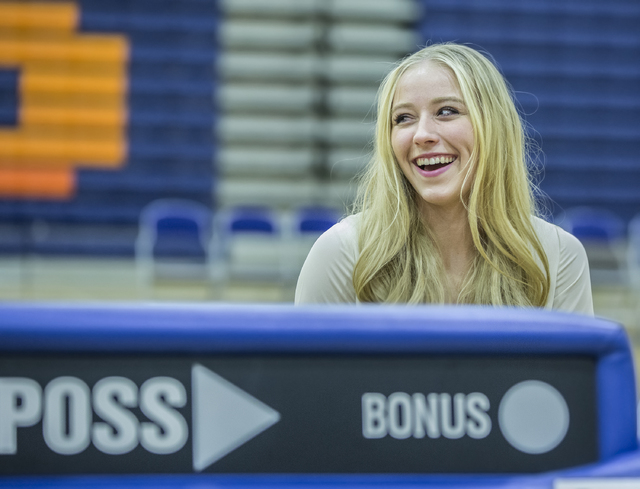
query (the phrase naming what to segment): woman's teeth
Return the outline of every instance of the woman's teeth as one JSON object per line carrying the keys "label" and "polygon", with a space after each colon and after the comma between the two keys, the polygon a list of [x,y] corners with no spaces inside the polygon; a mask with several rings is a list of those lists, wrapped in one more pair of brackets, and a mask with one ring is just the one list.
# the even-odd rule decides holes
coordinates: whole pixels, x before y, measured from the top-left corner
{"label": "woman's teeth", "polygon": [[453,162],[456,157],[450,156],[440,156],[442,157],[424,158],[420,158],[416,160],[416,165],[420,167],[423,171],[427,166],[442,164],[448,164]]}

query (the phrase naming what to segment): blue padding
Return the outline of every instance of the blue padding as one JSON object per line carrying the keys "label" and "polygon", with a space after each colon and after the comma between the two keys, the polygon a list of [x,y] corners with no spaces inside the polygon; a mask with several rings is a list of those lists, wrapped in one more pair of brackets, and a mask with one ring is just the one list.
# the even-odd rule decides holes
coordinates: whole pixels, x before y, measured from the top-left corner
{"label": "blue padding", "polygon": [[3,488],[46,487],[191,488],[214,485],[218,487],[292,487],[304,485],[319,487],[393,487],[416,486],[435,488],[552,488],[554,479],[561,477],[640,477],[640,454],[637,450],[635,408],[636,404],[632,354],[624,329],[616,323],[584,316],[536,310],[478,307],[335,306],[309,307],[242,305],[87,305],[3,304],[0,309],[0,352],[83,352],[192,353],[269,352],[296,353],[328,352],[371,353],[586,355],[596,357],[600,452],[602,463],[532,476],[391,476],[252,476],[178,475],[148,476],[7,478],[1,481]]}
{"label": "blue padding", "polygon": [[[637,430],[630,427],[636,426],[637,414],[636,406],[637,398],[635,390],[630,388],[626,380],[620,378],[616,372],[628,370],[633,370],[633,357],[625,352],[617,352],[602,357],[597,365],[598,406],[600,455],[602,460],[606,460],[615,455],[638,448]],[[606,426],[611,419],[615,419],[618,427],[627,426],[627,429],[612,429]]]}
{"label": "blue padding", "polygon": [[536,354],[584,354],[600,357],[620,352],[631,355],[625,330],[616,323],[580,315],[512,308],[465,307],[323,306],[305,307],[213,304],[209,305],[129,305],[99,306],[89,305],[5,304],[0,307],[0,351],[93,350],[161,351],[204,352],[242,351],[373,352]]}
{"label": "blue padding", "polygon": [[100,351],[243,352],[349,352],[507,354],[584,354],[598,357],[598,407],[616,416],[601,417],[600,434],[601,457],[636,448],[635,391],[632,355],[624,329],[614,323],[582,316],[548,312],[474,307],[443,308],[439,307],[325,307],[293,308],[285,306],[180,306],[60,307],[41,305],[5,305],[1,310],[0,349],[7,351]]}

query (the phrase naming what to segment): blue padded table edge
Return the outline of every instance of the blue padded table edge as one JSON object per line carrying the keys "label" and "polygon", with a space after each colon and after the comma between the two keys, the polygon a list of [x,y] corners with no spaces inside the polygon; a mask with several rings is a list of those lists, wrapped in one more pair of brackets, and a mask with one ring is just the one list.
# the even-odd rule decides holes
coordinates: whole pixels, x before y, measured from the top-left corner
{"label": "blue padded table edge", "polygon": [[[73,351],[173,353],[272,352],[310,353],[333,352],[366,353],[529,354],[557,355],[566,354],[584,354],[598,358],[597,377],[600,458],[602,462],[615,461],[629,455],[627,465],[638,471],[636,424],[636,400],[632,353],[625,331],[621,326],[606,320],[556,312],[508,308],[415,306],[350,306],[294,307],[289,305],[103,304],[92,305],[7,303],[0,306],[0,352],[69,352]],[[461,476],[444,476],[442,487],[455,487],[460,483],[469,486],[470,479]],[[229,477],[231,485],[252,485],[247,476]],[[598,473],[598,468],[562,471],[567,474]],[[282,476],[274,485],[287,484],[297,478]],[[548,475],[525,477],[531,481],[542,481]],[[489,482],[492,478],[483,476],[475,480]],[[502,484],[511,478],[498,477]],[[521,475],[510,479],[524,481]],[[421,481],[436,480],[426,476]]]}
{"label": "blue padded table edge", "polygon": [[[587,354],[599,357],[617,352],[630,353],[628,338],[622,327],[610,321],[573,314],[512,308],[413,306],[349,306],[295,307],[287,305],[108,304],[87,305],[26,303],[14,304],[0,304],[0,351],[109,351],[182,352],[186,353],[246,351],[263,352],[349,352],[496,353]],[[483,322],[483,329],[477,328],[477,322]]]}

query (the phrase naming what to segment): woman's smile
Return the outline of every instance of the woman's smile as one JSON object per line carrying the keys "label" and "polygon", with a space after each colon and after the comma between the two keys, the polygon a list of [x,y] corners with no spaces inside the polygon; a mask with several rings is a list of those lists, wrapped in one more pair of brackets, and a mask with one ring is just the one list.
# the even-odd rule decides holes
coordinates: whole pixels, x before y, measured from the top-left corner
{"label": "woman's smile", "polygon": [[416,158],[414,158],[413,163],[419,170],[420,174],[426,177],[434,177],[443,173],[449,168],[449,165],[454,162],[457,157],[453,155],[429,154],[421,155]]}

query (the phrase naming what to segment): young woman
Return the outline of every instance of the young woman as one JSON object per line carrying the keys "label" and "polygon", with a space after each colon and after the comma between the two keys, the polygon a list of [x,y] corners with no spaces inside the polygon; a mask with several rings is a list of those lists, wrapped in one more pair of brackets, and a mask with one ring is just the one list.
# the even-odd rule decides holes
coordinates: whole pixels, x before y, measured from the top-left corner
{"label": "young woman", "polygon": [[527,141],[521,121],[504,78],[487,58],[469,47],[455,44],[433,44],[404,59],[385,79],[379,90],[374,154],[362,182],[354,213],[320,236],[302,268],[296,291],[296,303],[444,303],[539,307],[593,314],[588,265],[585,250],[575,237],[537,217],[527,165]]}

